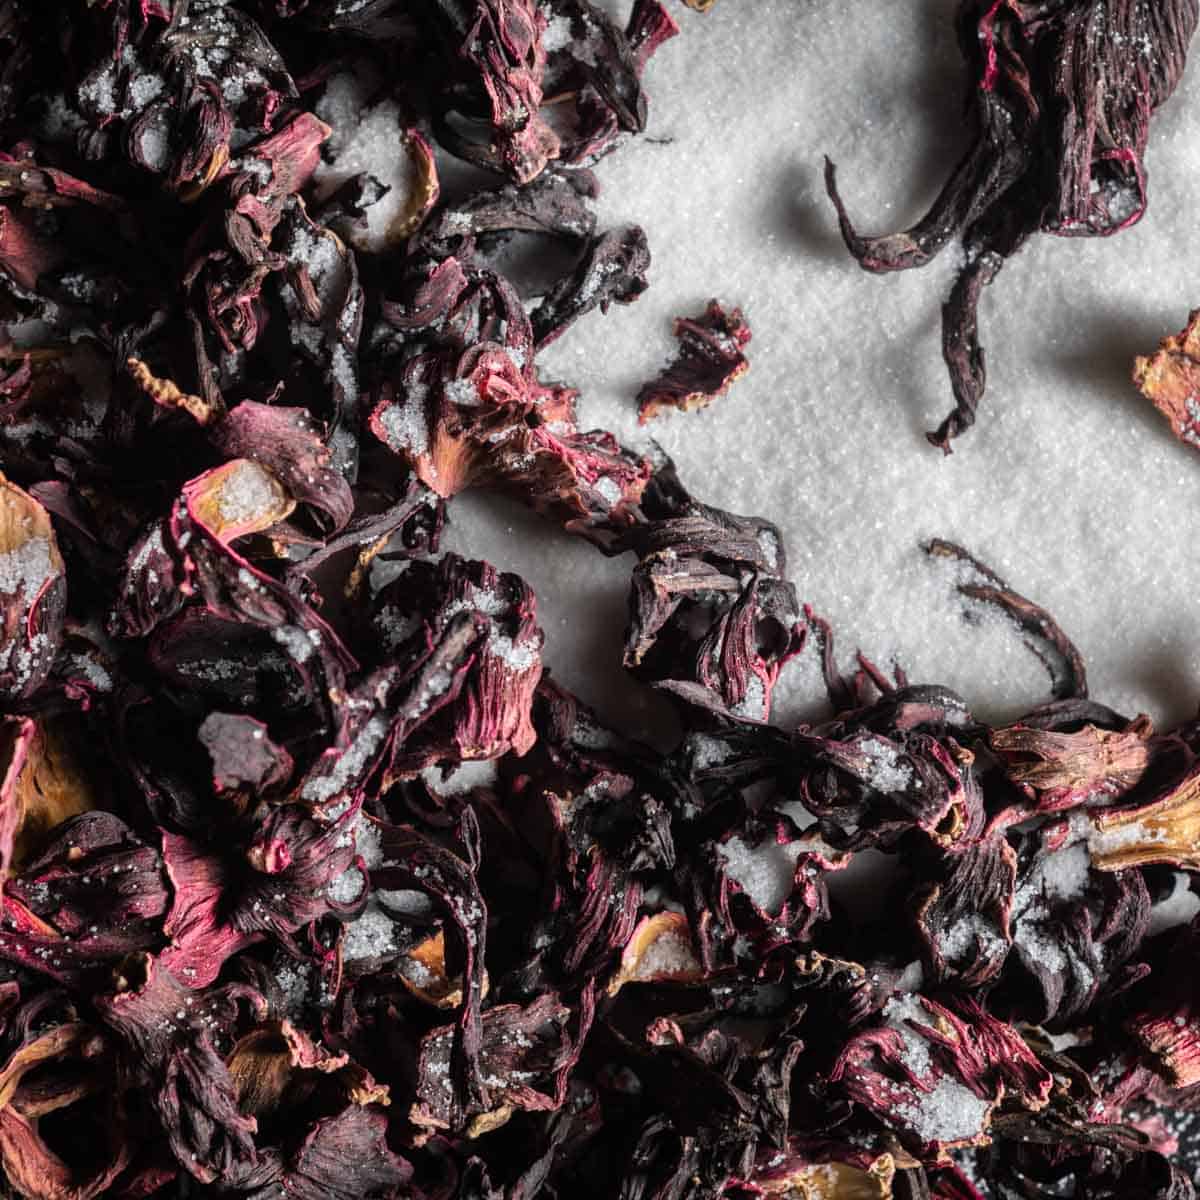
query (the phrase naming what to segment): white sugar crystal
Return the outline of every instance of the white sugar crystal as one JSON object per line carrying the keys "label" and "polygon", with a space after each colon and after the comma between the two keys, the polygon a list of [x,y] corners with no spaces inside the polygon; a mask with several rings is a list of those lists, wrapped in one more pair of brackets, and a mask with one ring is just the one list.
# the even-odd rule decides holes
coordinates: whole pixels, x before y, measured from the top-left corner
{"label": "white sugar crystal", "polygon": [[81,100],[92,105],[100,114],[113,114],[116,110],[115,88],[117,77],[117,71],[115,63],[109,63],[93,77],[79,87],[79,95]]}
{"label": "white sugar crystal", "polygon": [[476,788],[491,786],[495,782],[497,775],[496,763],[490,760],[468,760],[460,764],[444,778],[440,767],[430,767],[421,772],[421,776],[431,790],[441,796],[451,796],[464,794]]}
{"label": "white sugar crystal", "polygon": [[774,914],[780,910],[792,890],[795,864],[804,847],[801,843],[781,845],[768,840],[756,847],[751,846],[740,838],[735,837],[717,846],[727,876],[737,882],[755,904],[768,914]]}
{"label": "white sugar crystal", "polygon": [[52,563],[50,541],[44,537],[31,537],[15,548],[0,554],[0,594],[12,596],[22,591],[27,600],[32,600],[55,571]]}
{"label": "white sugar crystal", "polygon": [[599,495],[610,505],[616,505],[622,498],[622,491],[620,485],[614,480],[607,476],[601,476],[595,482],[594,486]]}
{"label": "white sugar crystal", "polygon": [[377,889],[374,894],[374,898],[391,909],[406,916],[421,918],[430,916],[434,910],[433,902],[425,892],[408,889]]}
{"label": "white sugar crystal", "polygon": [[327,773],[314,776],[305,785],[301,793],[303,800],[319,802],[330,800],[344,789],[354,784],[367,766],[387,731],[388,725],[384,717],[376,716],[370,719],[351,744],[337,759]]}
{"label": "white sugar crystal", "polygon": [[293,229],[288,249],[291,257],[305,265],[321,303],[332,303],[334,295],[344,276],[345,268],[334,237],[326,231],[311,228],[302,222],[297,222]]}
{"label": "white sugar crystal", "polygon": [[691,735],[687,744],[691,755],[692,767],[696,772],[726,762],[733,754],[727,743],[704,734],[697,733]]}
{"label": "white sugar crystal", "polygon": [[282,646],[296,663],[302,664],[308,661],[316,648],[316,644],[306,631],[295,626],[289,625],[282,625],[271,630],[271,638]]}
{"label": "white sugar crystal", "polygon": [[371,958],[382,957],[396,951],[395,925],[387,914],[374,907],[368,907],[356,920],[345,926],[342,945],[343,959],[350,962]]}
{"label": "white sugar crystal", "polygon": [[434,701],[444,696],[450,687],[453,680],[451,672],[444,670],[438,670],[430,674],[421,687],[415,698],[414,709],[418,715],[423,714]]}
{"label": "white sugar crystal", "polygon": [[766,712],[766,691],[762,681],[757,675],[750,675],[747,680],[745,692],[741,700],[731,707],[731,711],[739,716],[756,720],[764,719]]}
{"label": "white sugar crystal", "polygon": [[938,945],[944,957],[951,962],[957,962],[966,957],[973,957],[976,953],[990,955],[1000,949],[1004,944],[989,922],[977,914],[972,914],[955,922],[948,932],[938,937]]}
{"label": "white sugar crystal", "polygon": [[924,1076],[930,1071],[931,1063],[928,1043],[908,1022],[914,1022],[919,1025],[933,1027],[934,1023],[932,1016],[924,1007],[914,993],[894,996],[884,1007],[883,1015],[888,1024],[900,1034],[902,1041],[901,1056],[905,1064],[915,1075]]}
{"label": "white sugar crystal", "polygon": [[219,489],[218,509],[222,520],[229,524],[240,524],[255,520],[268,513],[275,507],[278,499],[278,490],[274,478],[266,469],[249,460],[240,460],[237,466],[224,480]]}
{"label": "white sugar crystal", "polygon": [[387,650],[394,650],[408,640],[422,625],[422,618],[417,613],[406,613],[394,606],[385,606],[379,610],[374,619]]}
{"label": "white sugar crystal", "polygon": [[760,548],[768,564],[773,569],[777,569],[780,561],[781,547],[779,538],[771,531],[767,529],[761,529],[756,536]]}
{"label": "white sugar crystal", "polygon": [[139,74],[131,81],[129,89],[129,101],[133,109],[139,111],[164,92],[165,85],[163,80],[160,76],[150,73]]}
{"label": "white sugar crystal", "polygon": [[1074,899],[1081,895],[1087,884],[1090,861],[1087,844],[1078,843],[1067,845],[1043,857],[1039,864],[1037,872],[1041,888],[1046,895],[1063,899]]}
{"label": "white sugar crystal", "polygon": [[423,454],[428,450],[428,439],[423,401],[425,389],[411,385],[405,401],[391,404],[382,411],[379,420],[392,448],[406,450],[415,456]]}
{"label": "white sugar crystal", "polygon": [[527,671],[537,664],[540,656],[537,641],[529,640],[518,643],[511,638],[494,631],[489,637],[486,646],[487,653],[499,660],[515,673]]}
{"label": "white sugar crystal", "polygon": [[383,862],[383,854],[381,840],[382,835],[378,826],[360,813],[354,826],[356,851],[368,869],[379,868]]}
{"label": "white sugar crystal", "polygon": [[946,1142],[971,1139],[981,1133],[990,1108],[990,1102],[978,1097],[962,1084],[948,1076],[942,1076],[929,1093],[918,1092],[913,1099],[897,1102],[894,1111],[922,1140]]}
{"label": "white sugar crystal", "polygon": [[563,14],[556,14],[548,19],[546,28],[542,35],[542,45],[547,54],[561,50],[570,46],[574,40],[570,17]]}
{"label": "white sugar crystal", "polygon": [[94,660],[86,655],[74,655],[71,659],[72,669],[80,674],[94,687],[99,691],[108,692],[113,689],[113,681],[109,672],[102,666]]}
{"label": "white sugar crystal", "polygon": [[1043,899],[1066,901],[1078,899],[1083,893],[1088,883],[1090,864],[1087,841],[1083,840],[1084,823],[1075,821],[1065,842],[1056,851],[1040,853],[1015,893],[1013,909],[1014,916],[1034,907],[1041,908]]}
{"label": "white sugar crystal", "polygon": [[45,109],[35,128],[50,141],[58,141],[70,138],[85,124],[73,108],[68,107],[64,93],[56,92],[44,98]]}
{"label": "white sugar crystal", "polygon": [[163,123],[150,120],[142,130],[139,143],[141,156],[147,167],[157,170],[165,169],[169,161],[169,140],[168,131]]}
{"label": "white sugar crystal", "polygon": [[430,983],[434,982],[434,976],[423,963],[410,957],[403,957],[398,965],[402,975],[411,982],[418,987],[428,987]]}
{"label": "white sugar crystal", "polygon": [[1040,910],[1031,910],[1023,919],[1015,923],[1013,933],[1014,944],[1022,951],[1026,959],[1042,968],[1050,974],[1059,974],[1068,967],[1068,958],[1063,946],[1046,931],[1046,927],[1036,923],[1036,918],[1041,915]]}
{"label": "white sugar crystal", "polygon": [[314,174],[320,198],[324,199],[352,176],[368,173],[388,189],[379,200],[366,208],[367,232],[362,248],[378,252],[387,246],[389,228],[404,217],[411,204],[419,182],[415,154],[406,139],[400,106],[393,100],[386,100],[363,110],[367,93],[361,82],[351,74],[332,76],[316,109],[317,115],[331,125],[335,133],[326,144],[333,162],[320,162]]}
{"label": "white sugar crystal", "polygon": [[330,884],[327,890],[329,897],[340,904],[348,904],[358,899],[361,895],[366,883],[364,876],[357,868],[351,867],[336,877]]}
{"label": "white sugar crystal", "polygon": [[678,975],[699,970],[699,964],[689,941],[686,937],[674,932],[668,932],[659,935],[646,950],[636,964],[634,978],[643,979],[667,975]]}
{"label": "white sugar crystal", "polygon": [[295,963],[276,968],[273,973],[273,978],[283,994],[285,1012],[290,1019],[295,1020],[303,1016],[310,992],[312,980],[312,970],[302,963]]}
{"label": "white sugar crystal", "polygon": [[356,398],[358,394],[357,374],[354,361],[348,350],[340,344],[334,344],[331,353],[331,370],[334,380],[346,395],[352,398]]}
{"label": "white sugar crystal", "polygon": [[868,758],[868,774],[865,781],[873,788],[884,793],[902,792],[911,783],[913,776],[911,767],[901,761],[900,755],[895,747],[876,739],[867,739],[857,744],[857,749]]}
{"label": "white sugar crystal", "polygon": [[447,399],[456,404],[469,407],[477,405],[479,401],[478,390],[474,382],[468,379],[452,380],[442,386]]}

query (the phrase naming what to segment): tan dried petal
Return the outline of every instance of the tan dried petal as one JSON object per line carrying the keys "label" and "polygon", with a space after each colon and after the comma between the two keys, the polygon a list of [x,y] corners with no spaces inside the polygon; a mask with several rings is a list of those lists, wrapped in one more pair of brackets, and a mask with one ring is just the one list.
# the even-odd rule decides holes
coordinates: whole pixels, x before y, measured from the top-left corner
{"label": "tan dried petal", "polygon": [[1187,326],[1179,334],[1166,337],[1152,356],[1135,358],[1133,380],[1139,389],[1169,421],[1173,432],[1179,440],[1200,448],[1200,308],[1190,313]]}
{"label": "tan dried petal", "polygon": [[28,718],[6,718],[0,726],[0,761],[4,766],[3,784],[0,790],[0,881],[37,853],[46,834],[66,819],[96,807],[93,790],[71,751],[70,743],[53,724],[40,725]]}
{"label": "tan dried petal", "polygon": [[188,412],[200,425],[207,425],[224,413],[224,406],[211,404],[200,396],[184,392],[171,380],[155,376],[145,362],[135,357],[126,359],[126,367],[134,381],[155,403],[165,408],[178,408]]}
{"label": "tan dried petal", "polygon": [[178,192],[179,199],[186,204],[194,203],[219,176],[225,167],[229,157],[229,145],[222,142],[216,146],[204,170],[199,177],[182,186]]}
{"label": "tan dried petal", "polygon": [[816,1164],[808,1165],[790,1173],[784,1178],[760,1184],[765,1195],[779,1197],[783,1200],[890,1200],[896,1168],[891,1155],[883,1154],[866,1171],[841,1163]]}
{"label": "tan dried petal", "polygon": [[466,1139],[473,1139],[501,1127],[508,1122],[515,1110],[513,1106],[505,1104],[493,1110],[475,1117],[471,1120],[466,1129],[465,1133]]}
{"label": "tan dried petal", "polygon": [[333,1054],[286,1020],[254,1029],[240,1039],[227,1059],[227,1066],[236,1086],[239,1109],[243,1114],[261,1117],[287,1106],[286,1094],[293,1083],[300,1083],[305,1073],[310,1076],[305,1086],[319,1076],[331,1077],[351,1102],[361,1106],[373,1103],[390,1104],[389,1087],[376,1082],[371,1075],[343,1054]]}
{"label": "tan dried petal", "polygon": [[7,1107],[13,1100],[24,1076],[48,1060],[59,1059],[74,1051],[78,1051],[96,1036],[94,1032],[83,1024],[73,1023],[55,1027],[43,1035],[20,1046],[0,1069],[0,1109]]}
{"label": "tan dried petal", "polygon": [[1088,841],[1092,864],[1097,869],[1112,871],[1156,863],[1165,863],[1192,870],[1200,869],[1200,764],[1158,799],[1135,809],[1102,811],[1092,814],[1093,829]]}
{"label": "tan dried petal", "polygon": [[666,911],[642,919],[634,930],[622,953],[619,969],[607,987],[608,995],[615,995],[625,983],[670,981],[693,982],[703,978],[703,969],[695,952],[690,929],[685,914]]}

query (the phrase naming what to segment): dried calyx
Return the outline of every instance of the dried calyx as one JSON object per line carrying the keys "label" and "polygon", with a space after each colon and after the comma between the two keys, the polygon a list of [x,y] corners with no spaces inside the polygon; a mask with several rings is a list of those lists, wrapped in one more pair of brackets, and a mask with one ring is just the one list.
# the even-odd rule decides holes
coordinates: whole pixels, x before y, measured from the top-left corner
{"label": "dried calyx", "polygon": [[942,346],[955,402],[954,410],[927,439],[943,451],[974,423],[986,382],[984,350],[979,340],[977,311],[982,295],[1008,259],[1039,231],[1062,236],[1110,236],[1140,221],[1147,206],[1145,155],[1152,115],[1170,98],[1182,76],[1187,50],[1200,18],[1199,0],[1056,0],[1042,5],[1008,0],[958,0],[957,37],[968,75],[967,115],[972,141],[926,215],[905,231],[870,238],[859,233],[842,200],[832,162],[826,161],[826,183],[848,249],[866,271],[886,272],[924,266],[955,239],[966,256],[942,313]]}

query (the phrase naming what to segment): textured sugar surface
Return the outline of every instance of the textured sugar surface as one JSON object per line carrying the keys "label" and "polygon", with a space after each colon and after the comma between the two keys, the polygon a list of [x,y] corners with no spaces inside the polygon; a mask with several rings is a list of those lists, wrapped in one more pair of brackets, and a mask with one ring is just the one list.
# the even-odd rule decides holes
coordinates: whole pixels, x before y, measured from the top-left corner
{"label": "textured sugar surface", "polygon": [[237,524],[258,519],[266,512],[270,512],[277,504],[278,496],[273,477],[262,467],[248,460],[242,460],[226,478],[219,492],[219,509],[222,520],[231,524]]}
{"label": "textured sugar surface", "polygon": [[665,933],[656,938],[637,962],[634,977],[640,979],[651,979],[665,976],[686,975],[699,969],[699,964],[691,946],[686,939],[674,933]]}
{"label": "textured sugar surface", "polygon": [[[1140,226],[1107,240],[1035,238],[1002,272],[981,306],[981,331],[988,354],[988,392],[976,426],[944,461],[923,439],[952,406],[940,352],[939,310],[959,258],[953,246],[924,270],[879,277],[862,273],[844,250],[820,180],[823,153],[835,158],[849,210],[865,233],[888,232],[920,217],[966,143],[959,117],[963,84],[947,0],[890,5],[883,21],[878,0],[757,0],[752,15],[728,0],[703,17],[673,7],[684,34],[663,46],[648,68],[649,134],[599,164],[601,225],[638,221],[646,228],[653,257],[649,291],[635,304],[585,318],[542,357],[543,371],[582,388],[581,425],[608,427],[636,446],[652,434],[675,459],[687,486],[701,499],[779,523],[800,595],[834,623],[844,665],[857,646],[886,668],[895,656],[914,680],[950,684],[985,718],[1012,716],[1047,696],[1046,676],[1005,619],[966,611],[952,591],[952,572],[928,564],[918,546],[932,535],[958,540],[1055,615],[1086,657],[1092,695],[1120,709],[1175,720],[1192,715],[1200,692],[1200,649],[1191,530],[1200,495],[1200,462],[1127,382],[1133,358],[1181,327],[1200,294],[1191,253],[1194,185],[1200,173],[1200,84],[1195,63],[1153,126],[1148,154],[1150,209]],[[624,678],[618,662],[630,558],[609,560],[494,497],[470,497],[454,504],[451,545],[522,573],[538,593],[549,669],[624,730],[645,731],[659,722],[665,707]],[[672,352],[671,317],[699,312],[710,295],[743,308],[753,331],[749,373],[704,412],[668,415],[639,431],[634,397]],[[809,651],[784,671],[772,717],[784,721],[824,712],[815,655]]]}
{"label": "textured sugar surface", "polygon": [[417,182],[413,160],[404,137],[399,107],[393,101],[385,101],[367,109],[370,82],[344,74],[332,77],[317,107],[317,115],[329,122],[334,132],[327,147],[333,162],[320,162],[315,177],[322,197],[326,197],[347,180],[363,172],[372,175],[389,191],[367,209],[367,244],[370,249],[383,249],[390,224],[403,216]]}

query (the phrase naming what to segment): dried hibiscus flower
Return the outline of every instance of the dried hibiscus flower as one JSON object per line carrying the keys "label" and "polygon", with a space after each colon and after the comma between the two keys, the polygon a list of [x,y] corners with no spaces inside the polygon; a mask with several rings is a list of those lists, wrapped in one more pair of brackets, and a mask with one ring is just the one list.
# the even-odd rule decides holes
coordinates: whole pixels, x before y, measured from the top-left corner
{"label": "dried hibiscus flower", "polygon": [[973,142],[925,216],[907,231],[870,238],[857,233],[839,194],[833,163],[826,161],[826,184],[848,249],[865,270],[884,272],[923,266],[957,237],[967,257],[943,311],[943,347],[956,407],[928,440],[949,454],[951,440],[972,426],[985,386],[985,359],[978,335],[977,309],[982,293],[1010,257],[1038,231],[1065,236],[1109,236],[1139,222],[1147,207],[1145,159],[1151,117],[1170,97],[1183,74],[1186,53],[1200,16],[1197,0],[1165,0],[1151,5],[1128,0],[1065,0],[1040,6],[1001,0],[960,0],[956,21],[959,45],[970,76],[968,110]]}
{"label": "dried hibiscus flower", "polygon": [[[15,7],[0,20],[0,358],[0,692],[0,1162],[9,1191],[35,1199],[192,1194],[350,1200],[671,1197],[1039,1197],[1060,1186],[1080,1197],[1189,1197],[1163,1113],[1193,1104],[1199,1041],[1192,997],[1197,729],[1157,731],[1087,699],[1083,659],[1052,617],[959,546],[933,541],[928,552],[954,561],[962,602],[993,605],[1048,663],[1054,699],[997,728],[979,720],[956,694],[859,660],[843,675],[830,627],[799,601],[779,528],[696,499],[670,462],[578,425],[575,388],[549,378],[543,349],[647,288],[650,246],[639,226],[598,227],[591,161],[646,125],[645,63],[677,29],[657,0],[637,0],[623,28],[588,1],[196,3]],[[553,675],[555,640],[529,581],[439,544],[465,489],[503,491],[632,569],[623,659],[635,682],[670,699],[678,744],[659,747],[620,734]],[[716,303],[678,326],[680,355],[642,395],[643,411],[705,404],[746,368],[747,322]],[[1078,34],[1084,83],[1101,52],[1070,6],[997,5],[980,15],[996,58],[983,116],[1016,104],[1025,34],[1051,59]],[[774,691],[788,659],[815,647],[831,714],[789,729],[772,723]],[[1109,122],[1121,156],[1070,158],[1099,172],[1091,222],[1112,220],[1143,143],[1146,108]],[[991,237],[1016,209],[987,189],[967,239]],[[500,173],[485,187],[446,167],[446,151]],[[966,171],[1017,153],[1007,135],[975,152]],[[1183,41],[1147,82],[1166,89]],[[1028,191],[1044,174],[1030,161],[1010,183]],[[854,914],[850,893],[879,900],[869,919]],[[1165,6],[1182,39],[1189,12]]]}

